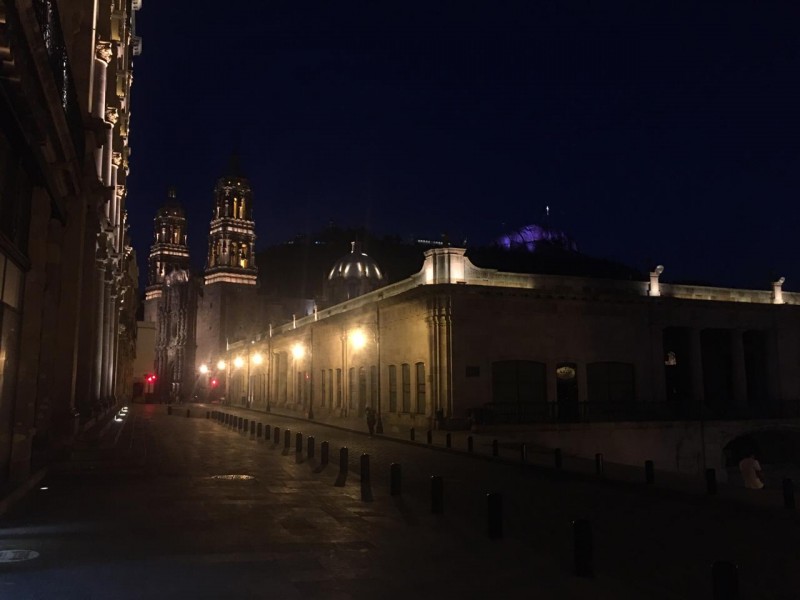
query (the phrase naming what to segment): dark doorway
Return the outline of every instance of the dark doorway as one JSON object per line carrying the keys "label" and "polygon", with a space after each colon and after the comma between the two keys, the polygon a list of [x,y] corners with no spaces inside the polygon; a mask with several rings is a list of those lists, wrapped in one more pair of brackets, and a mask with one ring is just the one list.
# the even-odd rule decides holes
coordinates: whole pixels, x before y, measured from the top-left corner
{"label": "dark doorway", "polygon": [[726,418],[732,410],[733,400],[731,330],[726,329],[708,329],[701,331],[701,341],[704,391],[706,413],[704,416],[712,418]]}
{"label": "dark doorway", "polygon": [[751,417],[767,416],[769,400],[767,353],[767,333],[760,331],[746,331],[743,335],[743,340],[748,406]]}
{"label": "dark doorway", "polygon": [[692,376],[691,367],[692,363],[690,330],[687,328],[669,327],[664,329],[663,334],[664,365],[666,393],[666,399],[676,418],[690,418],[692,414]]}
{"label": "dark doorway", "polygon": [[566,422],[579,421],[579,401],[577,363],[559,363],[556,368],[556,379],[557,383],[556,398],[558,409],[558,420]]}

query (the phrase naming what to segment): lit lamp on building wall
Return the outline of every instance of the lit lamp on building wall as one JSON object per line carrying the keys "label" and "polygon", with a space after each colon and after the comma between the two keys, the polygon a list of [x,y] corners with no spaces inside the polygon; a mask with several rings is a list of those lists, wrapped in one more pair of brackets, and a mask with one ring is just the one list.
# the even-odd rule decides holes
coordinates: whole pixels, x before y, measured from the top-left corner
{"label": "lit lamp on building wall", "polygon": [[[375,337],[377,357],[377,381],[373,383],[377,384],[377,392],[375,396],[377,399],[377,406],[373,407],[376,411],[376,432],[380,434],[383,433],[383,427],[381,413],[380,375],[380,352],[379,337],[376,333]],[[353,352],[359,352],[365,349],[369,340],[367,335],[363,329],[359,328],[350,332],[347,337],[349,345]],[[353,390],[348,390],[348,396],[353,394]],[[346,364],[343,370],[346,371]]]}
{"label": "lit lamp on building wall", "polygon": [[[303,344],[298,342],[293,345],[291,349],[293,360],[293,380],[295,402],[298,403],[302,402],[302,394],[303,390],[299,384],[297,375],[298,373],[298,363],[304,359],[306,355],[306,348]],[[309,413],[308,419],[313,419],[313,413],[312,402],[309,401],[308,413]]]}

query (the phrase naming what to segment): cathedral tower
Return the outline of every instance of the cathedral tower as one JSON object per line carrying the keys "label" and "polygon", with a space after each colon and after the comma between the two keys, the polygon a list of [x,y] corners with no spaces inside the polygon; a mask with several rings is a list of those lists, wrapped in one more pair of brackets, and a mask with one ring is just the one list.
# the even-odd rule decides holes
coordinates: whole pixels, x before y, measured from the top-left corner
{"label": "cathedral tower", "polygon": [[234,154],[226,175],[218,179],[214,191],[214,203],[210,225],[208,250],[203,287],[198,299],[197,310],[197,367],[204,364],[212,368],[226,349],[227,343],[244,338],[258,330],[260,324],[259,309],[256,293],[257,268],[255,262],[255,224],[253,218],[253,193],[248,180],[241,173],[237,158]]}
{"label": "cathedral tower", "polygon": [[148,262],[148,280],[146,289],[144,315],[144,321],[156,322],[158,314],[157,308],[163,292],[162,288],[166,277],[174,270],[183,270],[188,271],[190,267],[190,261],[187,243],[187,227],[185,213],[177,198],[175,187],[169,187],[167,195],[167,203],[158,211],[154,221],[154,240],[150,250]]}

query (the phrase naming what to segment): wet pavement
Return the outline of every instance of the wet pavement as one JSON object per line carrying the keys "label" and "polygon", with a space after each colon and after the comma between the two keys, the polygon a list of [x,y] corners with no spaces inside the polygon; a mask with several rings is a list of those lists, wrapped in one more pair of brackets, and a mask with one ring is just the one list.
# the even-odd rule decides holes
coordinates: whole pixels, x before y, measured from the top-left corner
{"label": "wet pavement", "polygon": [[[255,440],[205,417],[205,409],[194,407],[191,419],[178,409],[169,417],[165,406],[139,404],[122,423],[114,423],[97,445],[83,448],[42,482],[42,487],[0,521],[0,562],[0,580],[0,599],[233,598],[481,598],[491,595],[506,598],[712,598],[711,563],[726,559],[738,564],[742,598],[796,599],[800,576],[798,513],[774,507],[629,482],[561,472],[545,467],[490,459],[491,439],[473,440],[482,457],[446,451],[281,416],[238,412],[281,430],[281,444]],[[591,521],[594,541],[594,577],[575,577],[571,523],[580,517]],[[487,536],[486,493],[503,494],[505,538],[491,541]],[[441,475],[444,487],[444,515],[431,514],[430,476]],[[362,453],[370,454],[371,501],[363,501],[358,468]],[[392,463],[402,465],[402,496],[389,494],[389,470]],[[348,446],[350,474],[343,483],[338,470],[339,448]],[[330,464],[322,469],[318,459],[322,441],[330,442]],[[316,460],[307,459],[308,435],[315,437]],[[295,454],[295,433],[303,433],[303,454]],[[282,445],[286,428],[292,431],[289,451]]]}

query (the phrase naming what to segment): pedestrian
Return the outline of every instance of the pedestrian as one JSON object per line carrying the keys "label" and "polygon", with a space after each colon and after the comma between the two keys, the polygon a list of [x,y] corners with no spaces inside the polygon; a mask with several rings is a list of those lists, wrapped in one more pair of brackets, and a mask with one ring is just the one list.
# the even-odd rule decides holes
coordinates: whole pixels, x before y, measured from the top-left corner
{"label": "pedestrian", "polygon": [[367,423],[370,435],[373,435],[376,421],[375,411],[371,408],[369,406],[366,410],[366,415]]}
{"label": "pedestrian", "polygon": [[764,488],[763,475],[760,464],[755,458],[755,454],[751,452],[749,455],[741,459],[739,463],[739,468],[744,482],[744,486],[748,489],[753,489],[758,490]]}

